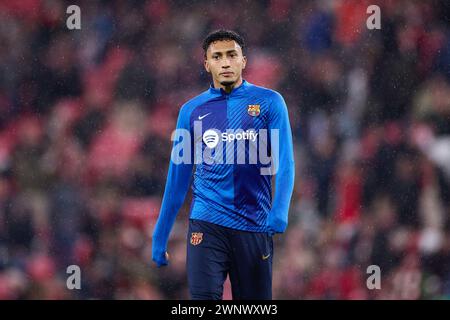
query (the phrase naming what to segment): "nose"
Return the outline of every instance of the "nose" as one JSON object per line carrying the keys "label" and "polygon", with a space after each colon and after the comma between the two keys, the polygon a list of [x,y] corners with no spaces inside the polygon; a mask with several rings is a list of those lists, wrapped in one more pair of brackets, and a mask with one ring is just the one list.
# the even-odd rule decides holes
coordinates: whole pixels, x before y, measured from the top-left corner
{"label": "nose", "polygon": [[230,68],[230,62],[228,58],[227,58],[223,59],[222,69],[223,68],[225,69]]}

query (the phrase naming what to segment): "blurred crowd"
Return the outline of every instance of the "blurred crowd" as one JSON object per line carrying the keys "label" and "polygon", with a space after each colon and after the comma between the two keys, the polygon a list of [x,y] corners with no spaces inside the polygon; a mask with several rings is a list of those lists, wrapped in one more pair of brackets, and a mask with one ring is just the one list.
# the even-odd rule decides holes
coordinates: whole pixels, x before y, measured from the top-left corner
{"label": "blurred crowd", "polygon": [[[273,295],[277,299],[450,299],[450,6],[447,0],[376,0],[296,1],[292,0],[200,1],[162,0],[132,1],[77,1],[81,9],[81,30],[66,29],[67,7],[72,3],[54,0],[0,1],[0,299],[188,299],[185,265],[186,235],[190,194],[179,214],[169,242],[170,266],[158,270],[151,261],[151,235],[161,202],[170,154],[170,137],[181,104],[208,88],[211,79],[203,69],[202,38],[211,31],[223,27],[236,30],[246,38],[248,65],[243,77],[250,82],[278,90],[287,101],[294,138],[297,174],[287,233],[275,236]],[[381,30],[369,30],[366,25],[368,5],[377,4],[381,10]],[[69,290],[66,286],[69,265],[81,267],[81,290]],[[367,285],[372,264],[380,267],[382,288],[370,290]],[[231,299],[230,281],[226,281],[224,299]]]}

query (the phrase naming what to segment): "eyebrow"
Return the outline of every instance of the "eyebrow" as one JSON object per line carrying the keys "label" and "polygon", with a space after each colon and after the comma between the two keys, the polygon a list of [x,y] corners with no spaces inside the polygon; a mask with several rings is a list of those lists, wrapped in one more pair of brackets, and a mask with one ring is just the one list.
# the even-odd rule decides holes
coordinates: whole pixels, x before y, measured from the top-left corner
{"label": "eyebrow", "polygon": [[[236,49],[233,49],[225,51],[225,53],[229,53],[236,52],[238,51]],[[220,54],[222,54],[222,51],[215,51],[211,53],[211,55]]]}

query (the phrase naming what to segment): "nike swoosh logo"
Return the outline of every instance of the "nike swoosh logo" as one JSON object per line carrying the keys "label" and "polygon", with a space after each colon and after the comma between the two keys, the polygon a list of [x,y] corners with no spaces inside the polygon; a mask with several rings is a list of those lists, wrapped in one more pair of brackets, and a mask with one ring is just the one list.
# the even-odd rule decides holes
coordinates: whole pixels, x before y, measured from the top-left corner
{"label": "nike swoosh logo", "polygon": [[198,118],[198,120],[201,120],[210,114],[212,114],[210,113],[212,112],[208,113],[202,116],[199,115]]}
{"label": "nike swoosh logo", "polygon": [[267,255],[262,255],[262,259],[265,260],[266,260],[270,257],[270,253]]}

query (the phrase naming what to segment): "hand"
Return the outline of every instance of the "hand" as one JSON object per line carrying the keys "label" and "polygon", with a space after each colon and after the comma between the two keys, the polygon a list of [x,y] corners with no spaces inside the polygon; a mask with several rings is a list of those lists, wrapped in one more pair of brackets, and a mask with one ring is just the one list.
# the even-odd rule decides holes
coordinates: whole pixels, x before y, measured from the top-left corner
{"label": "hand", "polygon": [[164,266],[168,265],[169,255],[167,251],[165,251],[159,252],[154,250],[153,252],[152,259],[156,264],[158,268]]}

